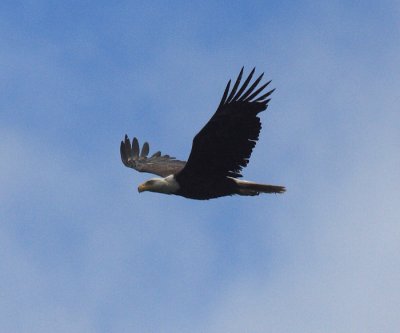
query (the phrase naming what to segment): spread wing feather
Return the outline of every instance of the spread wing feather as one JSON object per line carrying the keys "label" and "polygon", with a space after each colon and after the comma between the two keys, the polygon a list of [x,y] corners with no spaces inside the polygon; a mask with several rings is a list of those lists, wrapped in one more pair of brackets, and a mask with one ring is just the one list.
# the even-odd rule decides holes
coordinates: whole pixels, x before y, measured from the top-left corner
{"label": "spread wing feather", "polygon": [[262,74],[258,77],[251,86],[247,90],[255,71],[255,67],[250,73],[244,83],[240,86],[243,73],[243,68],[242,68],[236,81],[230,93],[229,93],[231,81],[229,81],[227,85],[220,103],[215,113],[208,122],[193,139],[192,149],[188,160],[185,166],[177,176],[178,181],[184,181],[194,176],[200,177],[215,178],[230,176],[231,177],[241,177],[240,171],[247,165],[253,149],[258,139],[261,128],[261,124],[258,113],[266,109],[270,100],[268,98],[274,90],[271,90],[261,96],[259,96],[269,84],[271,81],[267,82],[257,89],[256,89],[264,75]]}
{"label": "spread wing feather", "polygon": [[168,155],[162,155],[159,150],[148,158],[149,150],[149,145],[146,141],[140,150],[137,138],[133,138],[131,143],[127,135],[125,135],[125,140],[121,142],[120,150],[122,163],[127,167],[132,168],[140,172],[145,172],[155,174],[164,177],[181,171],[186,162],[178,160]]}

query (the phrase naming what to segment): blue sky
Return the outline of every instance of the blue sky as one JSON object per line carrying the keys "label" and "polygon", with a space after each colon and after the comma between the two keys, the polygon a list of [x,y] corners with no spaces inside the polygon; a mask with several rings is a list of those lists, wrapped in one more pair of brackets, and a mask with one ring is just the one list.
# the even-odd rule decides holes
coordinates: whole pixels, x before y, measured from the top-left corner
{"label": "blue sky", "polygon": [[[399,332],[400,295],[400,168],[399,95],[400,77],[400,6],[397,1],[365,2],[260,1],[248,2],[97,2],[3,1],[0,6],[0,59],[1,63],[0,104],[0,326],[9,332]],[[264,71],[276,89],[268,111],[262,114],[263,129],[250,163],[244,174],[246,179],[286,185],[289,191],[282,196],[238,197],[201,202],[148,193],[137,194],[137,185],[149,177],[126,169],[119,160],[119,143],[125,133],[150,142],[151,148],[185,159],[190,151],[191,140],[216,109],[228,79],[236,76],[242,66]]]}

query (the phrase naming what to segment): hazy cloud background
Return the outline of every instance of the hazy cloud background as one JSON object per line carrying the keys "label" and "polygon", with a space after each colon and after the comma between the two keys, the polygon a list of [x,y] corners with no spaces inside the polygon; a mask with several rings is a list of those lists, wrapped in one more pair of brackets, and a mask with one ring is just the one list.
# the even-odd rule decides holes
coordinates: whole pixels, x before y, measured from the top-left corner
{"label": "hazy cloud background", "polygon": [[[210,2],[99,2],[4,1],[0,6],[1,70],[0,97],[0,330],[14,332],[397,332],[400,328],[400,207],[400,138],[399,123],[400,49],[399,2],[393,1],[352,3],[344,2]],[[234,78],[242,66],[263,70],[276,88],[269,110],[262,115],[263,130],[244,178],[286,185],[289,191],[283,196],[262,196],[255,198],[224,198],[207,202],[137,192],[137,185],[148,177],[125,169],[119,159],[119,142],[125,133],[149,141],[152,148],[185,159],[189,152],[192,138],[216,108],[228,78]]]}

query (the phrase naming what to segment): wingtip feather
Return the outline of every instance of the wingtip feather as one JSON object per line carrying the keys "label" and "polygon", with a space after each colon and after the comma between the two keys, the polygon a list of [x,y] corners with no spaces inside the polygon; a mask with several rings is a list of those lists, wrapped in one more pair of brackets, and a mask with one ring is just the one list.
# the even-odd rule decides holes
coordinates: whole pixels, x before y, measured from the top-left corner
{"label": "wingtip feather", "polygon": [[132,140],[132,143],[131,156],[135,159],[139,157],[139,143],[137,138],[135,136]]}
{"label": "wingtip feather", "polygon": [[230,103],[234,97],[237,90],[240,84],[242,77],[244,69],[244,66],[243,66],[237,78],[233,88],[230,93],[228,99],[227,97],[226,103]]}
{"label": "wingtip feather", "polygon": [[220,107],[225,104],[226,99],[228,94],[231,82],[231,80],[229,80],[225,89],[223,96],[219,105],[219,107]]}
{"label": "wingtip feather", "polygon": [[148,142],[145,142],[142,147],[142,149],[140,155],[141,158],[146,158],[149,152],[149,146]]}

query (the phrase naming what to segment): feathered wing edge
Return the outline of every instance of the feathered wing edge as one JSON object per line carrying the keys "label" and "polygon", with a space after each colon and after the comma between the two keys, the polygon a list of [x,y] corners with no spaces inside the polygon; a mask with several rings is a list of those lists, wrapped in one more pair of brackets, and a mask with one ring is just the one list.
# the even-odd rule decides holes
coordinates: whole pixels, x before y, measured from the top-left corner
{"label": "feathered wing edge", "polygon": [[[271,80],[267,81],[264,85],[258,86],[264,75],[264,71],[259,75],[249,87],[249,85],[253,78],[256,69],[255,66],[240,87],[243,75],[244,67],[243,65],[231,91],[230,92],[231,80],[229,80],[227,84],[216,113],[223,112],[224,108],[229,106],[230,104],[241,103],[247,103],[249,109],[256,114],[265,110],[266,110],[271,99],[269,97],[275,90],[275,88],[265,92],[265,88],[273,81]],[[242,177],[241,173],[241,169],[247,165],[249,159],[245,159],[246,163],[240,165],[236,171],[231,171],[229,175],[230,176],[238,178]],[[257,138],[248,140],[255,146],[258,139],[258,134]]]}
{"label": "feathered wing edge", "polygon": [[238,76],[232,89],[229,94],[231,80],[229,80],[224,92],[223,96],[220,102],[218,109],[222,108],[223,105],[232,103],[233,102],[254,102],[262,104],[267,105],[270,100],[268,97],[276,90],[273,89],[260,96],[257,96],[272,82],[270,80],[254,91],[265,74],[263,72],[253,83],[247,91],[246,90],[254,74],[256,68],[254,67],[247,78],[238,91],[239,86],[243,75],[244,68],[243,66]]}
{"label": "feathered wing edge", "polygon": [[140,172],[146,172],[155,174],[164,177],[180,171],[185,166],[186,162],[178,160],[168,155],[162,155],[160,151],[158,151],[149,157],[148,156],[150,148],[147,142],[144,143],[140,151],[138,139],[134,137],[131,142],[126,134],[123,141],[121,141],[120,150],[121,160],[126,167],[132,168]]}

